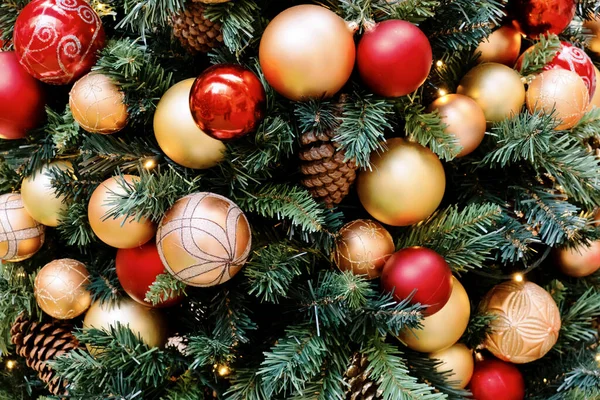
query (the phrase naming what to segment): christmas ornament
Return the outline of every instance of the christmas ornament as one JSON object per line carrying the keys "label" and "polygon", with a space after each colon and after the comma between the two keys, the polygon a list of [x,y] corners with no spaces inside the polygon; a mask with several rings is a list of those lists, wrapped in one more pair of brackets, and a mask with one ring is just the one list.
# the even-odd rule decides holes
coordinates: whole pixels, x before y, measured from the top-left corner
{"label": "christmas ornament", "polygon": [[385,224],[396,226],[404,226],[416,223],[426,218],[436,210],[442,200],[445,189],[445,173],[439,158],[429,149],[417,143],[411,142],[401,138],[393,138],[387,141],[387,151],[379,153],[375,151],[371,157],[372,169],[363,171],[358,176],[358,194],[363,207],[376,219]]}
{"label": "christmas ornament", "polygon": [[0,260],[11,262],[18,262],[29,258],[35,254],[43,245],[45,237],[45,227],[34,220],[31,216],[25,209],[20,194],[4,194],[0,196]]}
{"label": "christmas ornament", "polygon": [[26,210],[35,220],[44,225],[54,227],[58,226],[60,216],[66,209],[65,196],[57,196],[55,189],[52,185],[52,169],[58,169],[64,171],[72,171],[72,164],[68,161],[54,161],[42,167],[32,175],[24,179],[21,188],[21,195],[23,204]]}
{"label": "christmas ornament", "polygon": [[443,123],[447,125],[445,132],[456,136],[462,149],[456,157],[462,157],[469,154],[477,148],[482,141],[484,137],[486,129],[486,119],[482,109],[476,102],[469,97],[458,94],[449,94],[436,99],[429,107],[429,111],[438,110]]}
{"label": "christmas ornament", "polygon": [[584,277],[595,273],[600,267],[600,241],[593,241],[590,246],[583,245],[572,248],[560,248],[555,251],[555,259],[561,271],[565,274],[572,277]]}
{"label": "christmas ornament", "polygon": [[232,0],[191,0],[194,2],[198,2],[206,4],[216,4],[223,3],[231,1]]}
{"label": "christmas ornament", "polygon": [[84,264],[76,260],[70,259],[59,259],[46,264],[38,273],[35,280],[34,293],[37,302],[41,309],[53,318],[62,319],[72,319],[84,313],[89,307],[92,301],[91,294],[87,288],[89,282],[89,274]]}
{"label": "christmas ornament", "polygon": [[344,396],[344,400],[383,400],[383,391],[378,387],[377,383],[370,378],[370,374],[368,358],[365,354],[355,353],[352,357],[349,365],[344,374],[345,391]]}
{"label": "christmas ornament", "polygon": [[592,37],[589,41],[587,47],[589,49],[596,54],[600,56],[600,19],[596,15],[595,18],[591,20],[586,21],[583,23],[583,27],[588,29],[591,31]]}
{"label": "christmas ornament", "polygon": [[514,363],[527,363],[541,358],[553,347],[557,340],[561,325],[560,313],[552,297],[541,287],[531,282],[508,281],[493,287],[482,301],[481,307],[484,311],[498,316],[491,324],[493,332],[486,338],[485,347],[500,359]]}
{"label": "christmas ornament", "polygon": [[576,125],[585,113],[589,103],[589,93],[582,79],[574,72],[561,69],[555,69],[542,72],[537,76],[529,86],[527,93],[527,106],[530,112],[540,111],[548,114],[552,113],[561,122],[555,129],[560,130],[570,129]]}
{"label": "christmas ornament", "polygon": [[502,26],[496,30],[488,37],[481,42],[476,49],[474,53],[481,52],[478,62],[492,62],[506,65],[512,67],[519,56],[521,45],[521,34],[511,26]]}
{"label": "christmas ornament", "polygon": [[407,328],[400,332],[399,339],[403,342],[410,348],[417,351],[430,353],[439,351],[449,347],[458,341],[466,329],[470,318],[470,304],[468,296],[463,286],[454,276],[452,279],[452,293],[446,305],[439,311],[433,315],[425,317],[422,322],[422,328],[411,330]]}
{"label": "christmas ornament", "polygon": [[206,169],[218,164],[224,157],[226,147],[222,142],[205,134],[195,123],[189,107],[189,97],[191,88],[194,82],[194,77],[177,83],[165,92],[158,104],[154,116],[154,133],[161,150],[171,159],[184,167],[196,169]]}
{"label": "christmas ornament", "polygon": [[93,231],[100,240],[113,247],[120,248],[131,248],[138,247],[147,242],[154,237],[156,228],[154,223],[145,218],[138,220],[133,216],[122,216],[115,218],[106,216],[114,206],[117,196],[121,196],[126,193],[126,189],[123,185],[132,186],[135,182],[139,181],[139,177],[130,175],[124,175],[121,177],[112,177],[106,180],[95,189],[90,199],[88,207],[88,218]]}
{"label": "christmas ornament", "polygon": [[114,82],[108,76],[97,73],[91,73],[86,75],[77,81],[72,88],[69,98],[69,104],[74,118],[84,130],[91,133],[110,134],[117,132],[124,128],[127,124],[128,114],[127,106],[124,102],[124,94]]}
{"label": "christmas ornament", "polygon": [[172,23],[174,36],[178,38],[183,47],[191,53],[201,52],[205,53],[222,44],[223,38],[221,28],[221,24],[204,17],[206,9],[202,4],[192,2],[188,2],[183,10],[174,15]]}
{"label": "christmas ornament", "polygon": [[202,192],[186,196],[177,201],[162,219],[157,234],[157,242],[159,254],[166,269],[178,279],[189,285],[204,287],[218,285],[231,279],[243,266],[250,252],[251,246],[251,231],[246,217],[240,208],[228,198],[212,193]]}
{"label": "christmas ornament", "polygon": [[472,351],[463,344],[461,343],[457,343],[446,349],[430,354],[430,358],[440,360],[443,362],[436,367],[436,370],[440,373],[448,371],[452,371],[452,373],[446,375],[446,380],[451,387],[458,389],[464,389],[470,382],[474,369],[474,361]]}
{"label": "christmas ornament", "polygon": [[[593,97],[590,99],[590,103],[587,108],[586,112],[590,110],[595,107],[600,108],[600,90],[596,90]],[[600,70],[594,66],[595,74],[596,78],[596,82],[600,82]]]}
{"label": "christmas ornament", "polygon": [[261,39],[259,51],[260,66],[268,83],[280,94],[291,100],[300,101],[312,98],[330,98],[342,88],[349,79],[354,67],[356,52],[353,35],[355,29],[346,24],[344,20],[328,9],[315,5],[298,5],[287,9],[275,17],[268,25]]}
{"label": "christmas ornament", "polygon": [[178,304],[182,299],[182,295],[167,299],[153,306],[151,302],[145,301],[145,297],[151,286],[159,275],[166,272],[159,255],[155,242],[149,242],[140,247],[128,249],[118,249],[116,257],[116,272],[121,285],[127,294],[134,300],[141,304],[151,307],[169,307]]}
{"label": "christmas ornament", "polygon": [[367,30],[358,44],[357,57],[358,70],[363,81],[376,94],[387,97],[399,97],[413,92],[425,82],[431,68],[432,60],[432,49],[426,36],[421,30],[411,23],[403,20],[388,20],[377,24],[371,30]]}
{"label": "christmas ornament", "polygon": [[264,117],[266,105],[266,93],[261,82],[253,72],[239,65],[228,64],[213,66],[205,70],[194,82],[190,93],[189,104],[193,118],[200,129],[208,135],[216,139],[223,140],[235,139],[255,130]]}
{"label": "christmas ornament", "polygon": [[385,263],[395,250],[393,239],[387,230],[377,222],[371,220],[361,219],[348,223],[342,227],[337,236],[333,258],[339,269],[343,271],[351,271],[357,275],[365,275],[369,279],[373,279],[379,277]]}
{"label": "christmas ornament", "polygon": [[574,0],[510,0],[508,7],[508,13],[512,17],[515,28],[525,35],[531,37],[536,37],[542,34],[552,33],[559,34],[569,25],[575,14],[576,5]]}
{"label": "christmas ornament", "polygon": [[525,101],[525,89],[520,76],[516,71],[511,68],[501,64],[495,63],[485,63],[477,66],[472,69],[462,78],[456,92],[472,98],[483,110],[488,123],[498,122],[513,115],[519,114]]}
{"label": "christmas ornament", "polygon": [[448,301],[452,292],[452,273],[445,259],[433,250],[422,247],[412,247],[402,249],[392,255],[386,262],[381,275],[381,282],[383,290],[387,292],[393,292],[393,296],[397,301],[401,301],[409,297],[414,290],[416,290],[411,302],[429,306],[422,313],[427,316],[432,315],[441,310]]}
{"label": "christmas ornament", "polygon": [[509,363],[494,359],[488,359],[476,363],[470,385],[470,390],[476,400],[523,400],[525,397],[525,386],[523,377],[517,367]]}
{"label": "christmas ornament", "polygon": [[89,4],[83,0],[32,0],[23,9],[16,20],[13,39],[15,50],[21,64],[33,77],[49,84],[69,84],[89,71],[96,62],[98,56],[97,52],[104,46],[105,35],[100,18]]}

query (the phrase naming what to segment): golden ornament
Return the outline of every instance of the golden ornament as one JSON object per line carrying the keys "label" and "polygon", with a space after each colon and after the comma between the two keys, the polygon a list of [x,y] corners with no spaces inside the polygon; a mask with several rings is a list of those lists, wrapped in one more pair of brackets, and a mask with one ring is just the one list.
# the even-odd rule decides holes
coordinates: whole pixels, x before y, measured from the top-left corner
{"label": "golden ornament", "polygon": [[426,218],[436,210],[444,195],[446,179],[444,169],[438,157],[429,149],[417,143],[411,142],[401,138],[392,138],[387,141],[387,151],[379,153],[374,152],[371,158],[372,169],[361,172],[357,180],[359,198],[363,206],[374,218],[383,223],[394,226],[404,226],[416,223]]}
{"label": "golden ornament", "polygon": [[440,114],[442,122],[448,126],[445,130],[448,134],[456,136],[462,149],[456,157],[462,157],[470,153],[476,149],[483,140],[486,130],[486,119],[482,109],[476,102],[469,97],[458,94],[449,94],[436,99],[429,107],[429,111],[438,110]]}
{"label": "golden ornament", "polygon": [[158,143],[163,152],[175,162],[187,168],[200,169],[210,168],[218,163],[224,158],[226,146],[222,142],[207,135],[197,126],[190,112],[189,101],[190,91],[195,79],[191,78],[182,81],[171,87],[163,96],[157,106],[154,117],[154,132]]}
{"label": "golden ornament", "polygon": [[593,241],[590,246],[583,245],[573,248],[565,248],[557,249],[555,253],[555,259],[561,271],[566,275],[573,277],[584,277],[592,274],[600,269],[600,241]]}
{"label": "golden ornament", "polygon": [[353,221],[343,226],[339,232],[336,240],[333,258],[336,264],[341,271],[351,271],[356,275],[364,275],[369,279],[374,279],[379,277],[387,259],[394,253],[395,249],[393,239],[387,230],[377,222],[365,219]]}
{"label": "golden ornament", "polygon": [[0,260],[11,262],[18,262],[29,258],[35,254],[43,245],[45,237],[45,227],[34,220],[25,208],[20,194],[5,194],[0,196]]}
{"label": "golden ornament", "polygon": [[89,274],[84,264],[76,260],[70,259],[59,259],[46,264],[39,272],[35,279],[34,292],[35,297],[38,304],[42,310],[53,318],[62,319],[72,319],[84,313],[90,306],[92,299],[91,294],[86,287],[89,283]]}
{"label": "golden ornament", "polygon": [[124,94],[112,80],[108,76],[98,73],[92,72],[79,79],[74,85],[71,90],[69,98],[69,104],[74,118],[84,130],[92,133],[109,134],[117,132],[125,127],[127,123],[128,115],[127,105],[124,104]]}
{"label": "golden ornament", "polygon": [[411,330],[407,328],[400,332],[399,339],[403,342],[410,348],[417,351],[430,353],[439,351],[448,348],[458,341],[466,329],[470,318],[470,304],[468,296],[463,286],[457,279],[453,277],[453,288],[450,298],[444,307],[436,313],[423,319],[422,324],[422,328]]}
{"label": "golden ornament", "polygon": [[229,199],[213,193],[201,192],[181,198],[167,212],[161,222],[156,236],[159,254],[166,269],[176,278],[189,285],[204,287],[218,285],[231,279],[244,265],[251,249],[251,230],[245,215],[239,207]]}
{"label": "golden ornament", "polygon": [[600,70],[594,65],[595,74],[596,78],[596,81],[599,86],[595,91],[593,96],[586,110],[586,112],[591,110],[593,108],[600,108]]}
{"label": "golden ornament", "polygon": [[91,227],[94,232],[100,240],[109,245],[116,248],[130,248],[139,247],[153,238],[157,227],[150,220],[143,218],[139,221],[133,216],[128,217],[125,223],[126,216],[121,216],[117,218],[106,218],[106,214],[115,206],[112,204],[117,196],[125,194],[125,189],[122,185],[123,180],[127,185],[131,185],[135,182],[139,181],[139,177],[130,175],[123,175],[122,178],[118,177],[112,177],[106,180],[96,188],[91,197],[88,206],[88,216]]}
{"label": "golden ornament", "polygon": [[531,282],[508,281],[498,285],[491,289],[482,301],[481,308],[485,312],[494,314],[498,317],[491,323],[492,333],[486,338],[485,347],[501,360],[518,364],[531,362],[540,359],[553,347],[557,340],[561,326],[560,313],[556,304],[550,294],[541,287]]}
{"label": "golden ornament", "polygon": [[477,61],[481,63],[488,62],[503,64],[512,68],[514,65],[519,55],[521,46],[521,41],[522,37],[520,33],[511,26],[503,26],[491,33],[491,35],[480,43],[475,52],[480,52],[481,54]]}
{"label": "golden ornament", "polygon": [[576,125],[585,113],[589,103],[589,92],[584,82],[578,74],[569,70],[559,69],[551,69],[543,72],[537,76],[529,86],[527,93],[527,106],[530,112],[541,111],[548,114],[554,111],[554,115],[558,120],[563,121],[555,128],[558,130],[570,129]]}
{"label": "golden ornament", "polygon": [[515,70],[502,64],[494,63],[485,63],[476,66],[467,73],[460,82],[456,92],[472,98],[482,109],[488,123],[492,123],[501,121],[508,117],[519,114],[525,101],[525,88],[520,76]]}
{"label": "golden ornament", "polygon": [[600,56],[600,18],[596,17],[594,20],[585,21],[583,25],[586,28],[590,30],[593,36],[590,40],[588,44],[588,48],[593,52]]}
{"label": "golden ornament", "polygon": [[315,5],[299,5],[287,9],[275,17],[268,25],[261,39],[259,51],[259,60],[267,82],[279,93],[292,100],[299,101],[314,98],[329,98],[339,91],[349,79],[354,67],[356,52],[356,46],[354,40],[354,30],[350,28],[342,18],[326,8]]}
{"label": "golden ornament", "polygon": [[65,202],[65,196],[57,196],[55,190],[52,185],[52,176],[50,171],[55,168],[65,171],[69,170],[72,171],[72,164],[67,161],[55,161],[42,167],[31,176],[24,179],[21,189],[21,194],[24,207],[35,220],[44,225],[54,227],[58,226],[60,214],[68,207]]}
{"label": "golden ornament", "polygon": [[457,343],[446,349],[430,354],[430,358],[434,359],[441,360],[443,364],[437,365],[436,370],[441,373],[451,370],[453,372],[445,376],[450,386],[456,389],[464,389],[469,383],[474,371],[474,360],[472,350],[468,348],[463,343]]}

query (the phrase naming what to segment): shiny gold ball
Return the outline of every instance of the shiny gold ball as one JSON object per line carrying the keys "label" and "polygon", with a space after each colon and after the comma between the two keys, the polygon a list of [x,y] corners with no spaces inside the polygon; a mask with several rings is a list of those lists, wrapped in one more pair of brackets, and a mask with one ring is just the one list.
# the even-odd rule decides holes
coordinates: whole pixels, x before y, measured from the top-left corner
{"label": "shiny gold ball", "polygon": [[126,221],[126,216],[121,216],[117,218],[106,218],[106,214],[114,207],[115,196],[121,195],[125,193],[125,189],[121,184],[123,180],[130,185],[139,180],[139,177],[130,175],[123,175],[122,179],[118,177],[112,177],[106,180],[96,188],[91,197],[88,206],[88,218],[93,231],[100,240],[109,245],[116,248],[130,248],[139,247],[153,238],[157,227],[150,220],[143,218],[138,221],[135,216],[130,216]]}
{"label": "shiny gold ball", "polygon": [[555,259],[561,271],[565,274],[572,277],[584,277],[592,274],[600,269],[600,241],[593,241],[589,247],[584,245],[573,248],[562,248],[555,251]]}
{"label": "shiny gold ball", "polygon": [[24,207],[35,220],[44,225],[54,227],[58,226],[60,214],[67,208],[64,196],[57,196],[56,192],[52,185],[52,176],[50,171],[55,168],[59,169],[63,171],[72,170],[72,164],[67,161],[55,161],[42,167],[32,175],[24,179],[21,189],[21,194]]}
{"label": "shiny gold ball", "polygon": [[481,52],[481,55],[478,59],[478,63],[489,62],[503,64],[512,68],[514,65],[519,55],[521,46],[521,41],[522,37],[520,33],[511,26],[503,26],[496,30],[487,38],[480,43],[475,52]]}
{"label": "shiny gold ball", "polygon": [[92,133],[109,134],[117,132],[125,127],[127,123],[128,115],[127,105],[124,104],[124,94],[112,80],[108,76],[93,72],[84,76],[77,81],[72,88],[70,93],[69,104],[74,118],[84,130]]}
{"label": "shiny gold ball", "polygon": [[584,82],[578,74],[569,70],[559,69],[551,69],[543,72],[537,76],[529,86],[527,93],[527,106],[530,112],[539,111],[546,113],[555,112],[554,116],[562,122],[557,126],[557,130],[570,129],[576,125],[585,113],[589,103],[589,92]]}
{"label": "shiny gold ball", "polygon": [[474,360],[472,350],[468,348],[463,343],[457,343],[446,349],[430,354],[430,358],[434,359],[441,360],[443,364],[437,365],[436,370],[441,373],[451,370],[453,372],[445,376],[451,387],[458,389],[464,389],[470,381],[474,370]]}
{"label": "shiny gold ball", "polygon": [[598,55],[600,55],[600,18],[596,15],[596,19],[585,21],[583,25],[586,28],[590,29],[593,36],[588,44],[588,48],[592,51]]}
{"label": "shiny gold ball", "polygon": [[437,352],[453,345],[458,341],[466,329],[470,318],[470,304],[468,296],[463,286],[457,279],[453,277],[453,288],[450,298],[444,307],[436,313],[423,319],[422,324],[422,328],[413,330],[405,329],[400,332],[399,339],[412,349],[421,352]]}
{"label": "shiny gold ball", "polygon": [[371,160],[372,169],[360,173],[358,179],[358,195],[363,206],[374,218],[383,223],[394,226],[404,226],[416,223],[426,218],[436,210],[442,200],[445,189],[445,174],[444,169],[438,157],[429,149],[417,143],[411,142],[401,138],[394,138],[387,141],[387,151],[380,153],[373,153]]}
{"label": "shiny gold ball", "polygon": [[160,147],[167,156],[177,163],[187,168],[200,169],[210,168],[220,162],[224,158],[226,146],[222,142],[207,135],[197,127],[190,111],[189,102],[190,91],[195,79],[191,78],[177,83],[164,94],[157,106],[154,117],[154,133]]}
{"label": "shiny gold ball", "polygon": [[249,255],[251,247],[251,230],[245,215],[239,207],[229,199],[213,193],[202,192],[186,196],[177,201],[167,212],[161,221],[157,234],[157,245],[160,257],[166,269],[176,278],[189,285],[204,287],[218,285],[229,280],[240,271]]}
{"label": "shiny gold ball", "polygon": [[34,294],[37,302],[41,309],[53,318],[62,319],[72,319],[84,313],[90,306],[92,299],[91,294],[87,288],[89,281],[89,274],[84,264],[76,260],[70,259],[59,259],[46,264],[39,272],[36,277],[34,287]]}
{"label": "shiny gold ball", "polygon": [[448,94],[437,99],[429,106],[429,110],[438,110],[440,114],[442,122],[447,125],[445,131],[449,134],[456,136],[462,149],[456,157],[462,157],[470,153],[476,149],[483,140],[486,130],[486,119],[482,109],[476,102],[469,97],[458,94]]}
{"label": "shiny gold ball", "polygon": [[339,232],[336,240],[333,258],[336,264],[341,271],[351,271],[356,275],[364,275],[369,279],[374,279],[379,277],[387,259],[394,253],[395,249],[393,239],[387,230],[377,222],[370,220],[363,219],[353,221],[343,226]]}
{"label": "shiny gold ball", "polygon": [[541,287],[531,282],[507,281],[492,288],[482,301],[481,308],[486,312],[494,314],[498,317],[491,323],[492,333],[486,338],[485,347],[497,357],[505,361],[519,364],[531,362],[540,359],[553,347],[557,340],[561,326],[560,313],[556,304],[550,294]]}
{"label": "shiny gold ball", "polygon": [[25,208],[20,194],[5,194],[0,196],[0,260],[11,262],[18,262],[29,258],[35,254],[43,245],[45,237],[45,227],[34,220]]}
{"label": "shiny gold ball", "polygon": [[600,70],[595,66],[594,66],[596,81],[598,86],[594,93],[594,94],[586,110],[586,112],[591,110],[593,108],[600,108]]}
{"label": "shiny gold ball", "polygon": [[488,123],[492,123],[501,121],[508,117],[519,114],[525,101],[525,88],[520,76],[515,70],[502,64],[494,63],[485,63],[477,66],[472,69],[463,77],[457,89],[457,93],[471,97],[482,109]]}

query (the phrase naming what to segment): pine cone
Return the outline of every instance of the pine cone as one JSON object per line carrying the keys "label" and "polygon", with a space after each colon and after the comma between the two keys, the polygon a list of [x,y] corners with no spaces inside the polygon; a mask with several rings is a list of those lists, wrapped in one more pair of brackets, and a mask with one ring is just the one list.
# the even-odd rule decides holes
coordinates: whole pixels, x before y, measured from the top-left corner
{"label": "pine cone", "polygon": [[50,322],[39,322],[30,320],[21,314],[12,325],[11,332],[11,341],[16,347],[16,353],[26,359],[27,366],[37,371],[41,380],[47,384],[50,392],[55,395],[67,395],[66,386],[66,382],[60,379],[50,367],[45,362],[54,359],[61,355],[76,348],[81,347],[78,341],[72,334],[72,325],[62,321],[54,320]]}
{"label": "pine cone", "polygon": [[367,372],[368,362],[366,355],[355,353],[352,358],[349,366],[344,375],[344,380],[348,385],[345,395],[346,400],[378,400],[384,398],[376,383],[370,379]]}
{"label": "pine cone", "polygon": [[211,21],[204,17],[205,6],[201,3],[192,2],[187,4],[184,10],[174,16],[172,23],[174,36],[179,39],[184,48],[192,53],[201,52],[207,52],[221,44],[223,40],[220,24]]}

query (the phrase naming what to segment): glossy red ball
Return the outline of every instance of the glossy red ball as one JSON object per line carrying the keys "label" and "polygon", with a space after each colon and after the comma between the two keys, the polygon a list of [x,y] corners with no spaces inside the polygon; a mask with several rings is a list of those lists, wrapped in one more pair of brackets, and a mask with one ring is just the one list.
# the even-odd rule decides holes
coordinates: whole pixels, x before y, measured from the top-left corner
{"label": "glossy red ball", "polygon": [[197,77],[190,92],[190,107],[193,118],[200,129],[208,135],[219,140],[228,140],[235,139],[255,130],[264,117],[266,105],[266,95],[264,87],[258,77],[250,70],[239,65],[225,64],[210,67]]}
{"label": "glossy red ball", "polygon": [[36,127],[44,116],[44,94],[42,85],[25,71],[19,63],[16,54],[12,52],[0,52],[0,97],[0,138],[5,139],[17,139],[25,137],[28,130]]}
{"label": "glossy red ball", "polygon": [[381,277],[381,283],[384,291],[391,292],[396,300],[401,301],[408,297],[416,289],[412,302],[430,306],[423,311],[426,316],[436,313],[448,302],[452,291],[452,273],[445,259],[433,250],[422,247],[412,247],[400,250],[392,255],[385,264]]}
{"label": "glossy red ball", "polygon": [[550,33],[559,34],[569,25],[575,15],[576,7],[576,0],[510,0],[508,7],[508,12],[513,21],[515,28],[525,35],[531,37],[536,37],[542,34]]}
{"label": "glossy red ball", "polygon": [[414,91],[424,83],[430,71],[432,64],[432,50],[428,39],[422,31],[411,23],[401,20],[388,20],[377,24],[363,35],[358,45],[357,56],[357,64],[360,75],[365,84],[376,94],[387,97],[397,97],[406,95]]}
{"label": "glossy red ball", "polygon": [[177,304],[182,301],[182,296],[174,297],[153,306],[151,303],[144,300],[147,292],[158,275],[166,272],[165,268],[161,260],[155,243],[151,241],[140,247],[128,249],[118,249],[116,257],[116,271],[120,284],[128,295],[137,302],[147,306],[160,308],[172,306]]}
{"label": "glossy red ball", "polygon": [[84,0],[33,0],[23,8],[15,23],[13,39],[15,50],[20,62],[30,75],[46,83],[59,85],[71,83],[89,71],[96,62],[98,56],[97,52],[104,46],[105,36],[101,20],[92,7]]}
{"label": "glossy red ball", "polygon": [[487,360],[476,362],[470,384],[470,389],[475,400],[521,400],[525,398],[525,386],[523,376],[517,367],[510,363],[495,359],[487,359]]}

